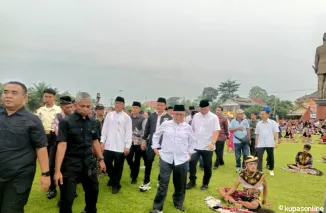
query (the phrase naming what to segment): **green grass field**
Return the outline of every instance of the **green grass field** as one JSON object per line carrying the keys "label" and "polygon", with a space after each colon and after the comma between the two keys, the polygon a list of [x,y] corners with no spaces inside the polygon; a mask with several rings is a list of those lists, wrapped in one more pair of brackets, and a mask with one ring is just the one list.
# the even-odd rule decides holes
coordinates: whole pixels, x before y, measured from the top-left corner
{"label": "green grass field", "polygon": [[[288,206],[309,207],[313,205],[319,207],[323,206],[323,200],[326,187],[325,176],[320,177],[304,174],[290,173],[280,169],[288,163],[294,163],[294,158],[297,152],[302,149],[304,143],[283,142],[275,151],[275,177],[270,177],[267,169],[266,171],[269,190],[268,201],[272,203],[271,209],[277,212],[283,212],[277,209],[279,205]],[[153,166],[152,179],[152,189],[145,193],[140,192],[138,188],[142,181],[145,169],[141,169],[139,179],[137,185],[130,185],[129,170],[127,163],[126,163],[121,183],[122,187],[120,194],[112,196],[111,189],[106,186],[109,177],[100,177],[100,189],[99,198],[97,206],[99,213],[146,213],[151,210],[156,191],[157,177],[159,170],[157,159]],[[214,212],[207,207],[203,201],[205,197],[212,196],[219,198],[217,194],[217,187],[226,186],[230,187],[235,181],[237,177],[235,170],[235,159],[234,154],[225,154],[225,166],[220,167],[218,170],[213,170],[212,178],[209,186],[209,190],[205,191],[200,191],[200,184],[203,174],[201,170],[197,171],[198,177],[197,187],[187,192],[184,205],[187,211],[191,213],[206,213]],[[33,186],[29,201],[25,209],[25,213],[57,213],[59,210],[56,205],[58,197],[49,201],[41,190],[39,184],[39,173],[37,173]],[[73,212],[80,213],[84,207],[84,193],[80,184],[77,190],[78,197],[75,200],[73,207]],[[170,182],[169,190],[164,208],[164,213],[173,213],[178,211],[174,209],[172,200],[173,188],[172,182]],[[313,144],[311,152],[315,160],[326,154],[326,145]],[[314,162],[314,167],[326,173],[325,164],[319,162]]]}

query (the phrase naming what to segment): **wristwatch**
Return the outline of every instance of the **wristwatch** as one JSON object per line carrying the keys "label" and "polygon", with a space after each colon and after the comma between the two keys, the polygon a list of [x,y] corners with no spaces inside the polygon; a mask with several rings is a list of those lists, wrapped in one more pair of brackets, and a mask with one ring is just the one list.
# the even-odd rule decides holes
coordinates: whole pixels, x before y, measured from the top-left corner
{"label": "wristwatch", "polygon": [[45,172],[41,173],[41,176],[49,177],[50,175],[50,171]]}
{"label": "wristwatch", "polygon": [[104,162],[104,157],[103,156],[99,158],[99,161],[103,160]]}

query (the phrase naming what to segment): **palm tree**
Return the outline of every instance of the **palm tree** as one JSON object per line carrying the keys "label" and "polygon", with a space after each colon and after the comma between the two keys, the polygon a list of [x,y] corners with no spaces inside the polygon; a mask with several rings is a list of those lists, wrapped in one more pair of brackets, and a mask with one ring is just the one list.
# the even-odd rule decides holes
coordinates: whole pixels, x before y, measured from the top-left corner
{"label": "palm tree", "polygon": [[34,82],[33,87],[28,88],[28,100],[26,104],[26,106],[30,111],[34,111],[39,108],[42,103],[43,94],[45,89],[50,87],[50,85],[49,85],[44,82],[39,82],[41,83],[35,84]]}

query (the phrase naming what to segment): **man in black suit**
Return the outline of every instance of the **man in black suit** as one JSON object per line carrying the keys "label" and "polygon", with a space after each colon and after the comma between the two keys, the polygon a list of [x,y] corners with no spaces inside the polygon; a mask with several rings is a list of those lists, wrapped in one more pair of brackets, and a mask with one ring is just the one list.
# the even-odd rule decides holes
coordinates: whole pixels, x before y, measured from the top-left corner
{"label": "man in black suit", "polygon": [[[157,127],[159,127],[163,122],[168,120],[172,120],[172,116],[168,114],[165,112],[166,106],[166,99],[164,98],[158,98],[156,108],[156,112],[150,115],[147,121],[144,133],[144,135],[143,139],[148,141],[147,142],[146,149],[147,149],[146,154],[144,157],[145,165],[145,174],[144,183],[138,188],[143,192],[148,190],[151,188],[150,185],[150,178],[152,167],[153,162],[155,157],[155,153],[151,147],[152,145],[152,141],[153,135],[156,131]],[[161,137],[160,144],[162,139]],[[142,147],[143,149],[146,147]]]}

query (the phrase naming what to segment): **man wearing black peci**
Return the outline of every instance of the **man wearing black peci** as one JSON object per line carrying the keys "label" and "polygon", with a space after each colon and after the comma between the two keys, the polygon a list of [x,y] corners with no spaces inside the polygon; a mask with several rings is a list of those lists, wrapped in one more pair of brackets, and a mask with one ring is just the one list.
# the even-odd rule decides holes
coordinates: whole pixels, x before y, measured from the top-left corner
{"label": "man wearing black peci", "polygon": [[132,120],[132,143],[129,154],[128,154],[126,158],[131,170],[131,172],[130,176],[132,180],[131,179],[131,184],[136,184],[137,182],[138,177],[140,168],[140,161],[142,157],[145,153],[146,145],[146,141],[142,140],[142,138],[144,134],[144,130],[146,122],[145,123],[145,118],[139,113],[141,109],[141,103],[136,101],[134,101],[132,105],[131,122]]}
{"label": "man wearing black peci", "polygon": [[161,97],[157,99],[156,112],[150,115],[147,121],[144,133],[144,135],[143,139],[148,141],[147,142],[147,148],[145,158],[145,176],[143,184],[138,188],[143,192],[148,190],[151,188],[150,183],[150,177],[152,169],[152,165],[155,158],[155,154],[152,148],[151,149],[152,144],[152,140],[153,136],[156,131],[156,130],[163,122],[168,120],[172,120],[172,116],[168,114],[165,112],[166,106],[166,99]]}
{"label": "man wearing black peci", "polygon": [[102,171],[106,169],[99,141],[97,125],[96,121],[91,117],[88,116],[92,106],[91,98],[89,94],[82,92],[77,95],[75,102],[76,112],[67,116],[60,121],[59,126],[59,132],[58,139],[59,143],[57,149],[56,158],[55,173],[54,178],[56,185],[60,185],[61,194],[60,213],[72,213],[72,207],[76,194],[76,186],[79,181],[82,184],[85,192],[85,198],[86,206],[83,213],[97,213],[96,203],[97,204],[99,185],[97,175],[97,159],[93,156],[92,149],[100,161],[99,164]]}
{"label": "man wearing black peci", "polygon": [[42,174],[40,178],[41,187],[43,191],[47,191],[50,185],[50,177],[47,148],[47,138],[42,124],[39,118],[27,111],[24,107],[27,97],[27,89],[25,85],[19,82],[13,81],[5,84],[2,96],[2,102],[5,106],[0,108],[0,195],[0,213],[24,213],[24,207],[28,200],[35,174],[36,168],[36,157],[39,161]]}

